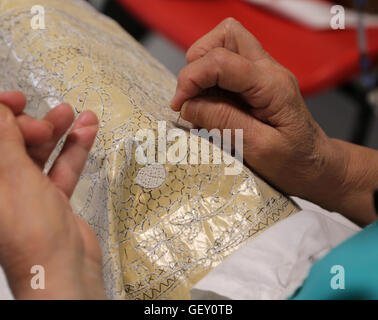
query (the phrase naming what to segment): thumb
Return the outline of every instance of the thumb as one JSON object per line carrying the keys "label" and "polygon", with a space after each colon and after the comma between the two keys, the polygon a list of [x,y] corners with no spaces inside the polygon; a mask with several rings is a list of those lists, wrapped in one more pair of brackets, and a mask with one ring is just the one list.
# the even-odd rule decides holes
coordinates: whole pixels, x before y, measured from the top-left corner
{"label": "thumb", "polygon": [[261,160],[267,155],[269,155],[270,150],[276,148],[277,133],[274,128],[257,119],[251,114],[237,107],[230,102],[214,97],[199,97],[185,101],[181,111],[181,118],[192,123],[198,127],[207,129],[209,131],[215,128],[219,129],[222,134],[224,129],[231,129],[231,144],[235,148],[235,137],[236,129],[242,129],[243,141],[243,154],[249,159],[248,163],[253,167],[260,168]]}
{"label": "thumb", "polygon": [[15,117],[10,109],[4,105],[0,103],[0,167],[8,165],[26,154],[23,136],[19,128]]}
{"label": "thumb", "polygon": [[220,97],[206,96],[201,96],[186,101],[181,110],[181,117],[185,120],[190,122],[196,126],[210,130],[214,128],[217,128],[221,130],[226,129],[246,129],[250,132],[261,132],[268,129],[270,127],[257,119],[247,112],[235,106],[230,102]]}

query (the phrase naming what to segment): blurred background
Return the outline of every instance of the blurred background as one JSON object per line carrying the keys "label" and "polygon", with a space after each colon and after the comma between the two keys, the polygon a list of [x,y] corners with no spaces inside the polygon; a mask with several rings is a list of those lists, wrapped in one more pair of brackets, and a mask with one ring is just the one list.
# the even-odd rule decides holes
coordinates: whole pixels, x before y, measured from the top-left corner
{"label": "blurred background", "polygon": [[[273,0],[229,0],[86,0],[100,11],[114,19],[146,48],[157,59],[176,75],[186,63],[185,52],[194,41],[209,31],[224,18],[232,16],[238,20],[260,40],[265,48],[272,56],[296,75],[308,107],[316,120],[329,136],[357,143],[378,149],[378,91],[377,87],[378,71],[378,0],[349,0],[330,2],[323,0]],[[328,7],[335,4],[344,5],[347,17],[345,30],[333,30],[330,26],[331,15]],[[303,7],[302,3],[311,2],[311,7]],[[336,23],[343,22],[336,19]]]}

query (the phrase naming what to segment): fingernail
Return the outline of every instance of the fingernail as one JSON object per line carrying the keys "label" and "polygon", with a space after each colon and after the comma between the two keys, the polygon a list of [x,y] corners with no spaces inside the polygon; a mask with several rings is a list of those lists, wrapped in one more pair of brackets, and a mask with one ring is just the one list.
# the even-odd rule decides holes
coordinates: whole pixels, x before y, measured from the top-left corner
{"label": "fingernail", "polygon": [[186,109],[188,104],[188,101],[186,101],[182,106],[180,113],[181,119],[182,117],[185,121],[186,120],[184,116],[185,114]]}
{"label": "fingernail", "polygon": [[177,100],[177,88],[175,94],[173,97],[170,102],[170,108],[175,111],[176,111],[176,112],[180,110],[180,106],[177,102],[178,98]]}
{"label": "fingernail", "polygon": [[0,103],[0,120],[3,121],[9,121],[11,119],[11,115],[12,115],[8,107]]}

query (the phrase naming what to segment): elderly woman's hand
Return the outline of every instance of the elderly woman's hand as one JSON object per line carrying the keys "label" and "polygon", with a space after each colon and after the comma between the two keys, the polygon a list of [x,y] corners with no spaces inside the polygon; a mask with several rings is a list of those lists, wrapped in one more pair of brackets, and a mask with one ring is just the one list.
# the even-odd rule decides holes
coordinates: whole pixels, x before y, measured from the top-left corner
{"label": "elderly woman's hand", "polygon": [[[331,210],[337,210],[349,215],[349,209],[340,205],[350,191],[350,184],[347,178],[350,164],[350,154],[343,145],[327,136],[314,120],[308,110],[300,93],[297,81],[293,74],[278,63],[265,51],[255,37],[234,19],[228,18],[209,33],[195,43],[187,52],[188,65],[179,73],[177,91],[171,103],[172,110],[181,111],[182,118],[209,130],[213,128],[226,129],[244,129],[244,160],[258,173],[282,191],[297,196],[313,201]],[[213,95],[205,94],[203,90],[216,87],[215,91],[226,93]],[[361,224],[371,221],[372,217],[370,212],[368,217],[360,219]]]}
{"label": "elderly woman's hand", "polygon": [[[97,117],[91,112],[82,113],[73,126],[67,138],[63,151],[56,161],[48,176],[43,175],[41,169],[57,142],[73,122],[74,116],[71,106],[63,105],[51,111],[42,122],[21,114],[26,102],[21,93],[1,93],[0,98],[0,151],[2,155],[0,159],[0,263],[4,269],[11,289],[15,298],[78,299],[105,298],[101,269],[102,269],[101,254],[97,239],[88,225],[73,213],[69,203],[69,199],[75,187],[97,132]],[[31,268],[36,264],[45,267],[45,290],[34,290],[31,286]]]}

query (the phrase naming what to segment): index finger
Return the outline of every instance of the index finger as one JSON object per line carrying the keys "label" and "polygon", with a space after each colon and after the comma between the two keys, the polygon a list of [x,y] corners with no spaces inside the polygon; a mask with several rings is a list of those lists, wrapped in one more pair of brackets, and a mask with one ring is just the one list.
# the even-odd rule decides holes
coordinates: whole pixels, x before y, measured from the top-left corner
{"label": "index finger", "polygon": [[[222,89],[241,94],[250,105],[256,108],[263,108],[267,106],[271,99],[271,89],[273,85],[274,79],[269,68],[253,62],[235,53],[223,48],[216,48],[201,58],[189,64],[179,72],[176,92],[171,102],[171,108],[176,111],[180,110],[184,102],[199,95],[203,90],[217,86]],[[261,93],[266,91],[266,95]]]}
{"label": "index finger", "polygon": [[56,160],[49,174],[49,176],[54,183],[70,198],[79,179],[81,173],[85,165],[88,155],[96,136],[98,129],[98,120],[96,115],[91,111],[87,110],[81,114],[76,121],[67,137],[64,147],[60,155]]}
{"label": "index finger", "polygon": [[224,20],[211,31],[193,44],[187,52],[186,57],[188,64],[204,56],[213,49],[218,48],[225,48],[246,58],[253,61],[269,56],[263,49],[259,41],[246,29],[238,21],[233,18],[228,18]]}

